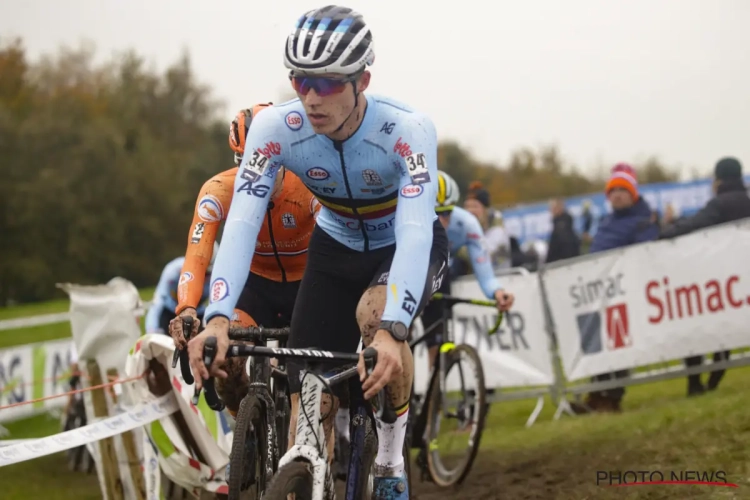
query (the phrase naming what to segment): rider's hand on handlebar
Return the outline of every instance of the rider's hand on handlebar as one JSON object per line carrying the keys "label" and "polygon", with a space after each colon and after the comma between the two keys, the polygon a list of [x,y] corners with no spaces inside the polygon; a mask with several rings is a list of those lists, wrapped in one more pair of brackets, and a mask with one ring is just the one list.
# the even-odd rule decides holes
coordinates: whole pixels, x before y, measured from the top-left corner
{"label": "rider's hand on handlebar", "polygon": [[[204,331],[199,335],[191,339],[188,343],[188,353],[191,369],[194,375],[196,389],[201,389],[203,385],[203,381],[211,376],[217,376],[223,378],[227,378],[227,372],[220,368],[224,365],[229,345],[229,334],[228,332],[230,324],[228,319],[223,317],[214,317],[207,325]],[[205,339],[211,336],[217,337],[217,352],[216,357],[211,367],[205,367],[203,360],[203,350]]]}
{"label": "rider's hand on handlebar", "polygon": [[498,310],[502,311],[506,311],[510,310],[514,302],[515,298],[513,294],[506,291],[502,289],[500,289],[495,292],[495,299],[497,303]]}
{"label": "rider's hand on handlebar", "polygon": [[173,340],[177,349],[180,350],[184,349],[187,344],[183,330],[182,319],[184,317],[189,316],[194,319],[192,331],[189,336],[190,337],[197,335],[200,323],[198,320],[197,311],[193,308],[187,308],[181,312],[180,315],[171,320],[169,326],[169,333]]}
{"label": "rider's hand on handlebar", "polygon": [[390,382],[401,374],[403,370],[401,354],[402,343],[395,340],[387,330],[378,330],[375,335],[373,342],[368,346],[378,351],[376,366],[370,375],[371,376],[367,376],[363,355],[361,352],[358,364],[358,371],[364,392],[365,399],[370,399],[377,395],[380,390]]}

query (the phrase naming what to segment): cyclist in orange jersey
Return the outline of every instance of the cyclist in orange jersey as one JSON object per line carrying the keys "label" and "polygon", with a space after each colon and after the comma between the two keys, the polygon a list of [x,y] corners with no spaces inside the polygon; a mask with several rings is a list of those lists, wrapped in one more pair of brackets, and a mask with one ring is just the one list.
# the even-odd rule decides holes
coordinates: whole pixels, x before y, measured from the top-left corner
{"label": "cyclist in orange jersey", "polygon": [[[284,327],[289,325],[298,289],[307,261],[307,248],[319,208],[317,200],[297,176],[281,167],[272,191],[265,218],[256,245],[256,257],[252,262],[248,279],[234,311],[233,322],[246,326]],[[197,319],[196,308],[203,294],[206,270],[211,260],[219,227],[226,217],[234,194],[234,185],[238,166],[215,175],[204,183],[199,193],[188,237],[187,250],[178,288],[178,304],[175,310],[176,317],[170,322],[170,333],[178,348],[184,348],[186,343],[183,336],[181,316],[191,316]],[[231,413],[235,414],[247,389],[244,373],[244,360],[232,359],[225,368],[230,376],[226,379],[217,379],[217,391]],[[230,126],[229,143],[235,154],[235,165],[242,159],[246,135],[253,117],[271,104],[261,104],[239,112]],[[269,188],[248,184],[236,192],[236,196],[254,196],[256,190]],[[193,335],[199,330],[196,320]],[[210,293],[221,293],[220,289]]]}

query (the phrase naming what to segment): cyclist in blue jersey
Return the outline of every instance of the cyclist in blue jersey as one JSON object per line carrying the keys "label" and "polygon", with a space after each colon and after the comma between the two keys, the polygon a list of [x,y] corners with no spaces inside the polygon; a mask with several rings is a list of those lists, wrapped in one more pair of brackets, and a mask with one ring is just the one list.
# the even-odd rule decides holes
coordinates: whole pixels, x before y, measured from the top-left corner
{"label": "cyclist in blue jersey", "polygon": [[[298,20],[287,40],[284,59],[297,99],[269,108],[255,118],[247,138],[244,157],[236,178],[235,190],[211,282],[211,302],[206,312],[207,329],[188,343],[190,361],[198,387],[209,374],[225,377],[222,367],[229,342],[227,332],[231,315],[245,281],[274,180],[280,165],[299,176],[322,204],[309,245],[307,267],[301,282],[291,322],[290,347],[356,352],[361,339],[379,352],[374,373],[366,377],[362,358],[359,367],[365,397],[370,398],[386,385],[398,420],[393,424],[378,422],[379,446],[375,461],[374,498],[403,499],[409,498],[402,453],[413,374],[413,358],[407,342],[409,327],[429,299],[433,284],[443,278],[447,267],[448,238],[433,209],[437,189],[437,136],[430,118],[398,101],[364,94],[372,75],[366,68],[374,62],[373,37],[361,14],[344,7],[328,6],[308,12]],[[206,336],[217,336],[219,351],[211,368],[204,365],[201,352]],[[289,371],[294,416],[299,404],[299,366],[291,365]],[[329,398],[324,401],[326,436],[330,436],[338,399]]]}
{"label": "cyclist in blue jersey", "polygon": [[[168,263],[163,270],[154,293],[152,304],[149,308],[145,318],[145,332],[169,334],[169,323],[174,317],[174,312],[178,302],[178,287],[180,283],[182,269],[185,259],[184,257],[178,257]],[[201,319],[208,304],[208,279],[206,279],[200,304],[196,309],[199,321]],[[206,275],[210,275],[219,246],[215,241],[211,262],[207,268]]]}
{"label": "cyclist in blue jersey", "polygon": [[[451,257],[463,247],[467,248],[475,275],[483,292],[487,298],[496,300],[499,311],[507,311],[513,306],[514,295],[504,290],[496,279],[489,254],[484,241],[484,233],[480,222],[473,214],[456,205],[460,197],[458,185],[453,178],[443,171],[439,171],[437,178],[438,191],[435,200],[435,211],[447,233]],[[428,347],[430,367],[432,366],[444,333],[443,310],[439,302],[433,301],[426,306],[421,316],[425,332],[433,326],[438,332],[425,341]],[[432,292],[440,292],[447,295],[451,293],[450,276],[446,276]],[[451,317],[450,310],[447,317]]]}

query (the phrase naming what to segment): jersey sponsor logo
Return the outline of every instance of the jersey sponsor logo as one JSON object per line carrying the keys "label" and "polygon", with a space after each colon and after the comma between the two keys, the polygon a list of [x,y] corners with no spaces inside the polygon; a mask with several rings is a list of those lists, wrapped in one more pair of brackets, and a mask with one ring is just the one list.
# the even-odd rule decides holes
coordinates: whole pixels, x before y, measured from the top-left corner
{"label": "jersey sponsor logo", "polygon": [[183,285],[193,280],[194,278],[193,274],[189,272],[184,272],[180,277],[178,285],[179,286]]}
{"label": "jersey sponsor logo", "polygon": [[402,137],[399,137],[394,147],[393,151],[398,154],[403,158],[413,155],[409,144],[405,142],[402,142]]}
{"label": "jersey sponsor logo", "polygon": [[262,155],[268,158],[275,156],[281,155],[281,145],[277,142],[267,142],[264,148],[258,150]]}
{"label": "jersey sponsor logo", "polygon": [[324,180],[330,177],[328,172],[324,169],[320,167],[313,167],[306,172],[307,177],[314,180]]}
{"label": "jersey sponsor logo", "polygon": [[424,190],[421,185],[410,184],[403,187],[400,192],[401,196],[405,198],[415,198],[421,195]]}
{"label": "jersey sponsor logo", "polygon": [[362,171],[362,175],[365,183],[369,186],[382,186],[383,183],[381,178],[377,172],[371,169],[366,169]]}
{"label": "jersey sponsor logo", "polygon": [[214,196],[209,194],[204,196],[199,202],[198,207],[198,215],[200,219],[206,222],[220,222],[224,217],[224,209],[220,201]]}
{"label": "jersey sponsor logo", "polygon": [[314,191],[319,193],[328,194],[334,194],[337,188],[333,187],[317,186],[310,185],[309,188]]}
{"label": "jersey sponsor logo", "polygon": [[[366,231],[373,231],[386,230],[392,228],[395,220],[395,216],[386,221],[382,222],[376,224],[365,221],[364,225]],[[358,231],[361,227],[360,223],[356,220],[352,220],[346,221],[342,219],[332,216],[335,221],[346,228],[354,231]]]}
{"label": "jersey sponsor logo", "polygon": [[269,178],[273,178],[277,171],[278,171],[280,167],[278,164],[272,163],[266,170],[264,174],[265,176]]}
{"label": "jersey sponsor logo", "polygon": [[435,294],[439,290],[442,285],[445,275],[444,270],[446,265],[446,261],[442,261],[440,268],[432,280],[432,285],[431,294]]}
{"label": "jersey sponsor logo", "polygon": [[382,273],[378,279],[377,282],[378,285],[386,285],[388,281],[389,275],[389,271],[385,271],[387,272]]}
{"label": "jersey sponsor logo", "polygon": [[294,131],[297,131],[301,129],[303,124],[303,118],[301,114],[297,111],[292,111],[287,114],[285,118],[285,122],[288,128]]}
{"label": "jersey sponsor logo", "polygon": [[237,193],[244,192],[248,194],[256,197],[263,198],[267,195],[271,188],[270,186],[261,184],[254,186],[252,181],[248,181],[241,186],[237,191]]}
{"label": "jersey sponsor logo", "polygon": [[195,244],[199,243],[202,238],[204,231],[205,227],[205,223],[201,222],[197,222],[195,226],[191,236],[191,244]]}
{"label": "jersey sponsor logo", "polygon": [[281,218],[284,228],[288,229],[292,229],[297,227],[296,221],[294,215],[291,213],[284,213]]}
{"label": "jersey sponsor logo", "polygon": [[427,168],[425,155],[422,153],[417,153],[406,156],[405,159],[411,179],[413,184],[422,184],[430,181],[429,173]]}
{"label": "jersey sponsor logo", "polygon": [[395,123],[393,123],[385,122],[382,126],[379,132],[383,132],[389,135],[392,133],[395,126]]}
{"label": "jersey sponsor logo", "polygon": [[417,302],[411,292],[407,289],[405,292],[405,297],[402,303],[402,309],[410,315],[412,318],[417,308]]}
{"label": "jersey sponsor logo", "polygon": [[222,278],[218,278],[211,284],[211,302],[214,303],[222,300],[229,295],[229,286],[227,282]]}

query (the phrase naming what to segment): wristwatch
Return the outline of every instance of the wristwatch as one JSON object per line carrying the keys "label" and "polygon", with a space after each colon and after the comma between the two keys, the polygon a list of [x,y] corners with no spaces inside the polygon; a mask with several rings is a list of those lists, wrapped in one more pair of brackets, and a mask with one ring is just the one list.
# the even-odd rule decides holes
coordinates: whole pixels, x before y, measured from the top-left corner
{"label": "wristwatch", "polygon": [[404,323],[397,321],[381,321],[379,328],[380,329],[388,331],[395,340],[403,342],[407,340],[409,335],[409,329]]}

